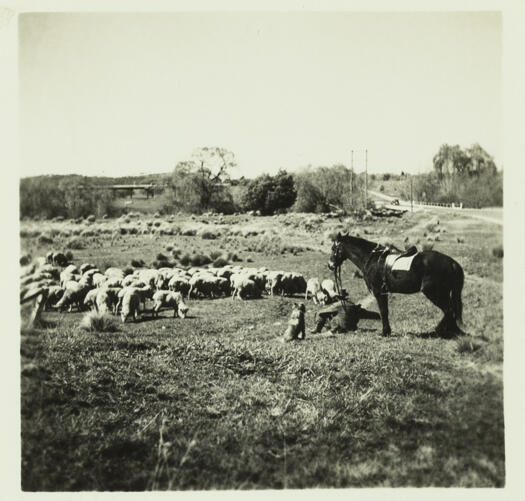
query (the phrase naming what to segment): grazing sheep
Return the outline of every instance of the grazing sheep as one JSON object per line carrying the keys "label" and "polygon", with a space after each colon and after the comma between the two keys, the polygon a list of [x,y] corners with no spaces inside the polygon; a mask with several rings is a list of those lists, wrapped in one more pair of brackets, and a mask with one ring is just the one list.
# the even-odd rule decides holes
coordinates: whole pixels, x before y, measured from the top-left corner
{"label": "grazing sheep", "polygon": [[320,290],[321,288],[320,283],[318,278],[314,277],[315,278],[310,278],[307,282],[306,290],[305,295],[305,300],[308,300],[308,294],[311,294],[314,304],[318,304],[317,294]]}
{"label": "grazing sheep", "polygon": [[104,274],[108,277],[117,277],[121,279],[125,278],[124,277],[124,273],[121,269],[114,267],[110,267],[105,270]]}
{"label": "grazing sheep", "polygon": [[81,274],[83,274],[89,270],[94,269],[97,267],[93,264],[89,263],[83,263],[79,268]]}
{"label": "grazing sheep", "polygon": [[278,291],[284,272],[280,271],[271,271],[266,273],[266,279],[267,277],[266,289],[271,297]]}
{"label": "grazing sheep", "polygon": [[100,287],[104,285],[107,281],[107,276],[97,272],[92,275],[91,276],[91,280],[92,284],[96,287]]}
{"label": "grazing sheep", "polygon": [[180,292],[166,291],[157,291],[153,296],[154,305],[152,311],[152,316],[157,317],[160,309],[164,306],[169,307],[173,307],[173,316],[174,318],[178,316],[185,319],[188,309],[187,305],[184,302],[182,294]]}
{"label": "grazing sheep", "polygon": [[96,303],[97,311],[101,313],[116,313],[116,307],[118,303],[118,293],[120,289],[105,287],[98,290],[96,297]]}
{"label": "grazing sheep", "polygon": [[47,311],[56,303],[61,299],[64,293],[64,289],[57,285],[53,285],[48,288],[48,293],[46,301],[44,306],[44,310]]}
{"label": "grazing sheep", "polygon": [[65,289],[64,293],[58,303],[56,303],[54,307],[59,310],[62,310],[62,308],[69,306],[69,310],[71,313],[73,305],[77,305],[78,311],[82,311],[82,308],[85,297],[91,288],[91,287],[85,285],[77,282],[70,281],[65,284]]}
{"label": "grazing sheep", "polygon": [[176,275],[171,278],[168,284],[169,291],[179,292],[184,295],[187,295],[191,287],[189,281],[185,278]]}
{"label": "grazing sheep", "polygon": [[88,309],[97,310],[96,298],[98,294],[99,290],[100,289],[93,289],[89,291],[88,291],[84,299],[84,307]]}
{"label": "grazing sheep", "polygon": [[243,278],[240,280],[236,281],[235,288],[232,296],[232,300],[236,297],[240,298],[241,300],[249,298],[259,298],[261,295],[261,290],[259,289],[254,281],[248,278]]}
{"label": "grazing sheep", "polygon": [[190,298],[192,294],[199,294],[205,297],[215,298],[228,293],[229,285],[227,279],[213,276],[212,274],[204,273],[194,274],[189,281],[190,287],[188,294],[188,298]]}
{"label": "grazing sheep", "polygon": [[333,280],[329,279],[326,279],[322,281],[321,286],[321,290],[326,293],[327,297],[328,295],[328,300],[332,300],[336,295],[337,297],[337,292],[335,288],[335,284]]}
{"label": "grazing sheep", "polygon": [[133,316],[135,322],[138,318],[139,309],[140,301],[140,297],[136,290],[132,289],[127,289],[122,299],[121,320],[124,324],[129,316]]}

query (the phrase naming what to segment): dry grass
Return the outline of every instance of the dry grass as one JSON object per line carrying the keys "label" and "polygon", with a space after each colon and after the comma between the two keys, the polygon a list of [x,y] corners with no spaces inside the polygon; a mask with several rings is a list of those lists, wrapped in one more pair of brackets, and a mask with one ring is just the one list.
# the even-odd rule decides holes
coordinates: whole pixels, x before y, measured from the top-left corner
{"label": "dry grass", "polygon": [[[78,329],[82,314],[45,313],[49,327],[22,333],[22,485],[24,490],[260,489],[269,488],[412,486],[502,487],[505,482],[502,363],[503,353],[502,260],[493,256],[491,249],[501,242],[501,232],[481,223],[440,216],[440,241],[434,243],[436,249],[450,254],[462,264],[467,274],[463,293],[465,329],[470,336],[454,340],[438,339],[432,332],[441,314],[423,295],[392,295],[389,302],[393,337],[381,338],[379,321],[362,321],[356,334],[330,336],[308,335],[306,341],[284,345],[277,340],[283,333],[292,303],[300,299],[275,297],[243,302],[224,299],[188,301],[192,317],[172,319],[169,310],[153,320],[146,312],[138,323],[131,322],[112,334]],[[84,262],[122,266],[138,256],[150,263],[166,245],[176,246],[189,261],[194,254],[210,255],[213,251],[236,252],[236,244],[223,236],[211,241],[182,236],[139,235],[99,236],[96,245],[75,251],[75,265]],[[322,237],[328,225],[311,232],[279,223],[279,218],[257,218],[258,235],[239,239],[251,243],[274,228],[285,245],[312,247],[299,254],[253,252],[253,266],[298,271],[307,277],[330,278],[326,265],[329,248]],[[401,249],[406,234],[419,236],[430,218],[416,213],[392,222],[366,223],[367,231],[390,238]],[[342,278],[351,298],[358,300],[369,294],[362,279],[353,278],[354,267],[345,263]],[[35,238],[27,238],[30,255],[46,254]],[[306,314],[307,329],[312,327],[316,307],[309,301]],[[354,232],[366,226],[356,221]]]}

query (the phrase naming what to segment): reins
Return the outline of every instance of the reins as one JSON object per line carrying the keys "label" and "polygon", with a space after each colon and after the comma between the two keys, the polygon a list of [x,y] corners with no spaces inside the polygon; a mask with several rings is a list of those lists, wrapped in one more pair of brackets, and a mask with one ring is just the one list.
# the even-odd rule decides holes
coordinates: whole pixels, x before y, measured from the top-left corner
{"label": "reins", "polygon": [[[372,250],[363,267],[363,278],[370,293],[373,293],[372,288],[369,283],[368,276],[369,267],[373,257],[377,256],[378,263],[382,256],[386,255],[390,251],[389,247],[377,243],[375,247]],[[334,267],[334,274],[336,289],[341,301],[342,305],[346,306],[346,298],[343,298],[342,293],[341,268],[342,262],[340,264]],[[386,273],[386,269],[383,269],[383,283],[382,290],[386,285],[386,281],[385,277]],[[387,295],[388,291],[384,292],[380,291],[380,295]],[[383,268],[386,266],[386,261],[383,266]]]}

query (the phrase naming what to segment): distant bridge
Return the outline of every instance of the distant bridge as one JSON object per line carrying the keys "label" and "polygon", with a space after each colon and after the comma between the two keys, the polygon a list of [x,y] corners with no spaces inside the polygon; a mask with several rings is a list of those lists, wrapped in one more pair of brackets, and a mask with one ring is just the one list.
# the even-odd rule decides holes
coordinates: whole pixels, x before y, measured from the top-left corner
{"label": "distant bridge", "polygon": [[135,191],[141,191],[146,193],[146,198],[154,197],[154,192],[157,185],[155,184],[118,184],[114,185],[108,185],[106,188],[111,190],[114,198],[118,192],[126,192],[132,198]]}

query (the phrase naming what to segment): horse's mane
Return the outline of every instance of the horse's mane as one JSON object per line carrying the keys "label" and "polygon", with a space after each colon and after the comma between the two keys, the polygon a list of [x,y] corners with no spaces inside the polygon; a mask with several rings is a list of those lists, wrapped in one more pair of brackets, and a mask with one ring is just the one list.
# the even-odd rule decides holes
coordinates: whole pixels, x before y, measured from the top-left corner
{"label": "horse's mane", "polygon": [[354,236],[348,234],[346,235],[342,235],[342,241],[349,243],[360,248],[366,252],[371,252],[377,249],[389,249],[394,250],[400,253],[402,252],[401,250],[392,245],[387,246],[374,242],[365,239],[360,237]]}

